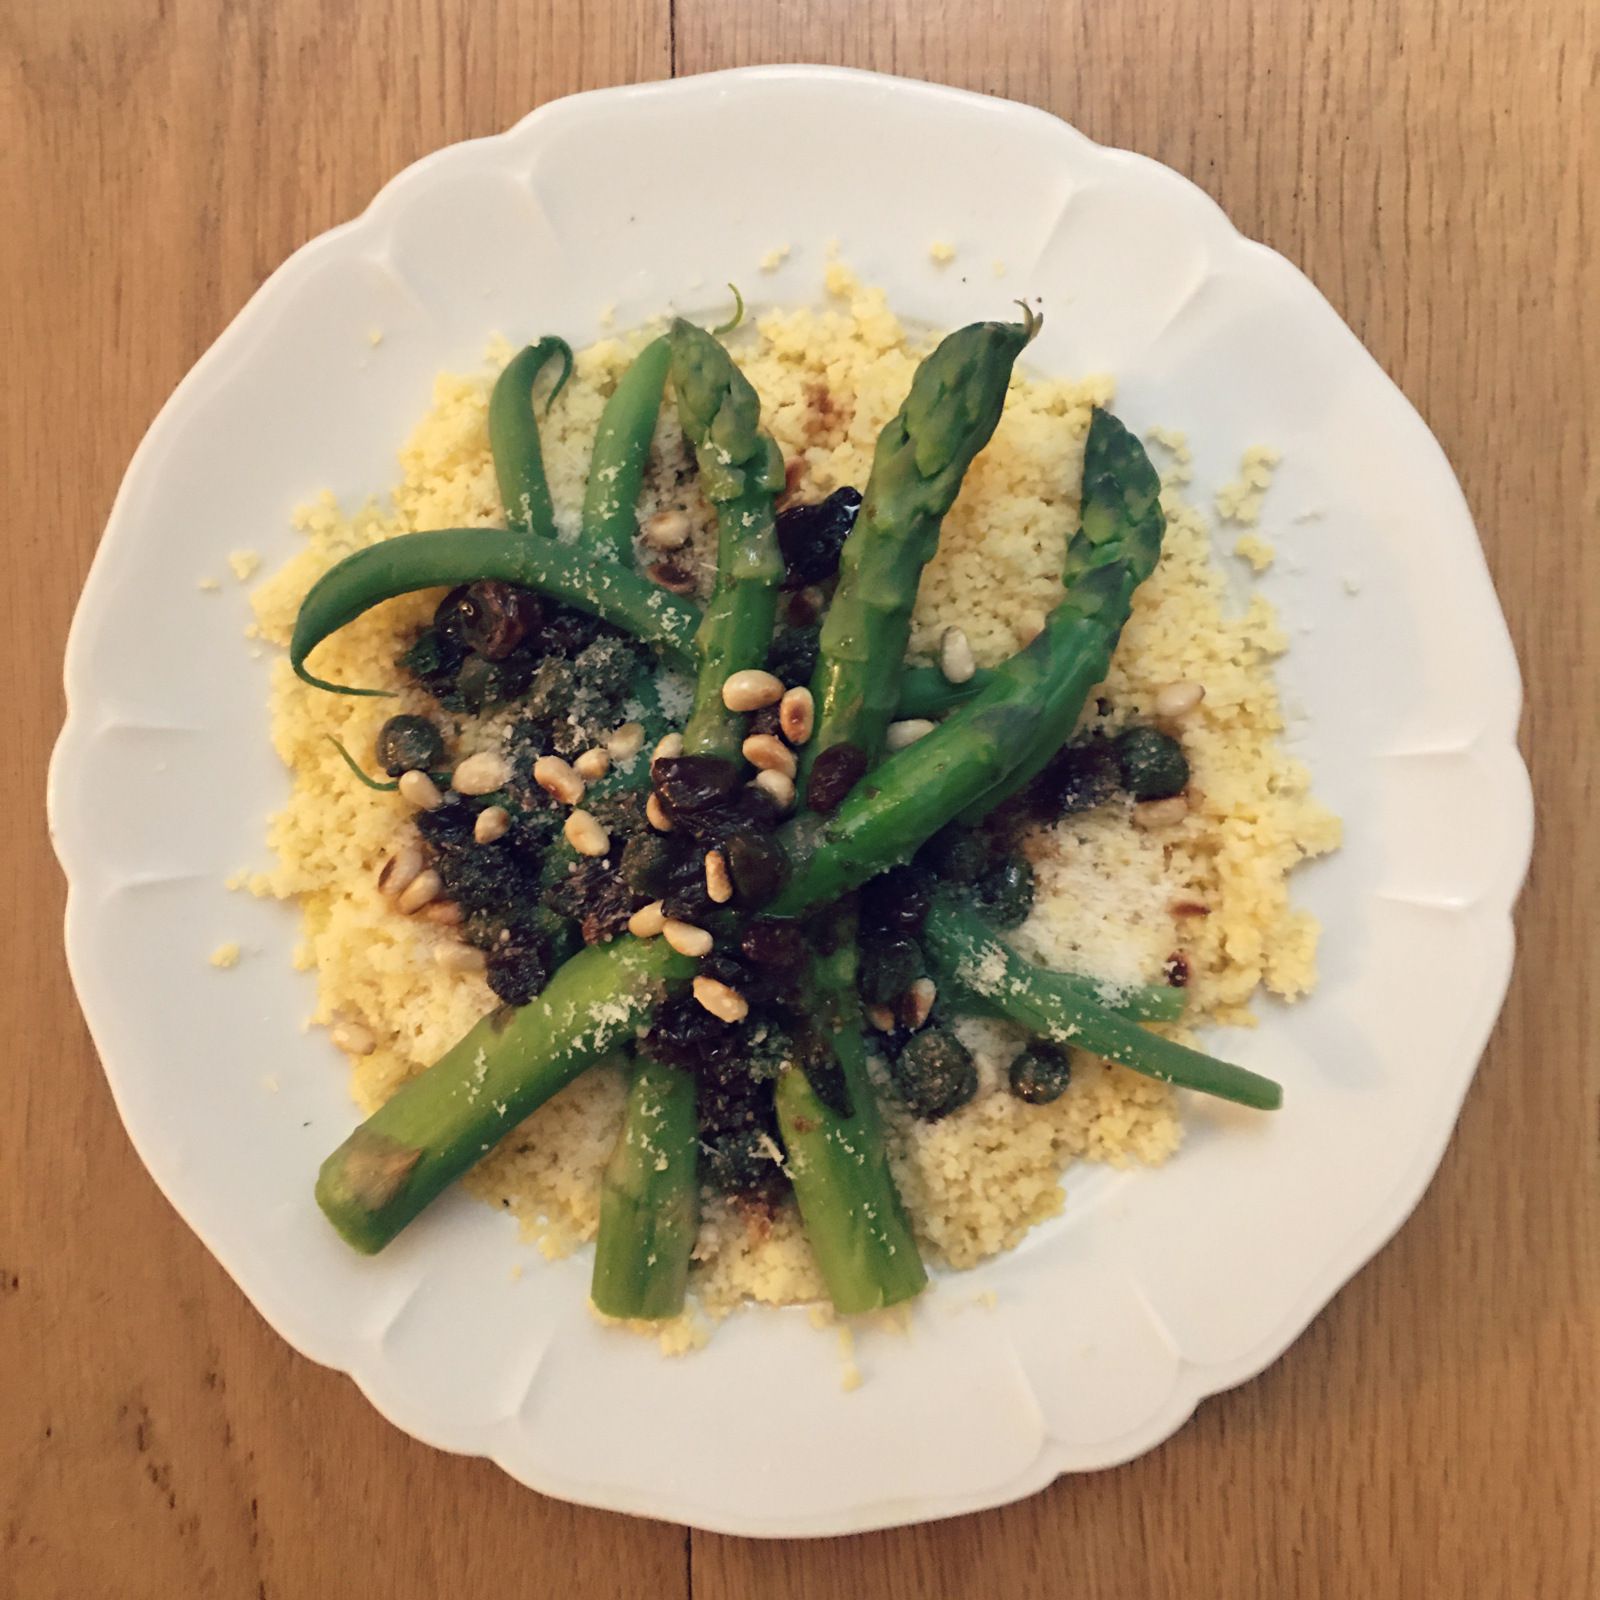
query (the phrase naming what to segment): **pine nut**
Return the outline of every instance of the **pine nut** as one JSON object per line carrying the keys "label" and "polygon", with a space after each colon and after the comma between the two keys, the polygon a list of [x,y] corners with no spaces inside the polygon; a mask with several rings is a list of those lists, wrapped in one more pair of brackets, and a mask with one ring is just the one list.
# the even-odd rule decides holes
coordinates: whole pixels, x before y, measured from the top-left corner
{"label": "pine nut", "polygon": [[777,804],[781,811],[788,812],[795,804],[796,790],[794,780],[781,772],[773,770],[765,770],[758,773],[751,786],[764,790]]}
{"label": "pine nut", "polygon": [[936,725],[930,719],[914,718],[890,723],[885,733],[885,746],[892,753],[906,748],[932,732]]}
{"label": "pine nut", "polygon": [[783,735],[791,744],[797,746],[804,745],[811,737],[814,725],[814,701],[810,690],[804,687],[796,687],[785,691],[779,707],[780,725]]}
{"label": "pine nut", "polygon": [[595,747],[581,753],[573,764],[574,771],[587,782],[603,778],[610,769],[611,757],[603,747]]}
{"label": "pine nut", "polygon": [[708,1012],[728,1023],[741,1022],[748,1014],[748,1003],[738,991],[714,978],[702,976],[694,978],[692,987],[695,998]]}
{"label": "pine nut", "polygon": [[397,898],[396,905],[401,912],[409,914],[418,911],[438,896],[442,888],[442,879],[436,870],[430,868],[421,872]]}
{"label": "pine nut", "polygon": [[377,886],[380,893],[390,897],[397,896],[409,886],[423,869],[424,861],[420,849],[407,845],[388,859],[378,875]]}
{"label": "pine nut", "polygon": [[589,812],[581,809],[575,809],[569,813],[563,826],[563,834],[567,842],[579,853],[591,857],[599,857],[605,855],[610,845],[609,834],[602,824]]}
{"label": "pine nut", "polygon": [[456,901],[435,899],[422,908],[416,915],[418,919],[439,926],[459,926],[464,920],[464,914],[460,905]]}
{"label": "pine nut", "polygon": [[370,1055],[376,1047],[376,1039],[372,1032],[362,1024],[354,1022],[341,1022],[330,1030],[331,1041],[341,1050],[356,1056]]}
{"label": "pine nut", "polygon": [[427,772],[412,770],[401,775],[398,781],[398,791],[401,797],[416,808],[433,811],[443,804],[443,795]]}
{"label": "pine nut", "polygon": [[748,669],[731,674],[725,681],[722,688],[722,699],[727,709],[737,712],[753,711],[780,702],[785,692],[785,686],[774,674],[758,669]]}
{"label": "pine nut", "polygon": [[1175,719],[1185,716],[1197,708],[1206,695],[1203,685],[1192,681],[1182,680],[1165,685],[1157,692],[1153,701],[1153,710],[1156,716],[1165,719]]}
{"label": "pine nut", "polygon": [[663,922],[662,932],[667,943],[678,953],[690,957],[700,957],[709,953],[714,942],[710,932],[695,925],[666,916]]}
{"label": "pine nut", "polygon": [[975,674],[976,664],[971,645],[964,631],[958,627],[952,627],[945,630],[941,640],[940,653],[940,666],[943,677],[952,684],[967,683]]}
{"label": "pine nut", "polygon": [[704,864],[707,894],[714,903],[725,904],[732,898],[734,889],[726,859],[719,850],[707,851]]}
{"label": "pine nut", "polygon": [[683,754],[684,744],[682,733],[675,731],[667,734],[655,746],[652,759],[673,759]]}
{"label": "pine nut", "polygon": [[654,938],[662,933],[665,923],[663,901],[658,899],[641,908],[630,917],[627,925],[630,933],[639,938],[644,939]]}
{"label": "pine nut", "polygon": [[920,1029],[927,1021],[937,997],[937,988],[933,980],[922,976],[913,982],[901,1000],[901,1016],[907,1027],[913,1030]]}
{"label": "pine nut", "polygon": [[436,946],[434,953],[435,964],[444,971],[459,973],[481,972],[485,969],[486,961],[482,951],[459,941],[452,941]]}
{"label": "pine nut", "polygon": [[652,791],[646,799],[645,810],[648,823],[654,830],[665,833],[672,831],[673,824],[657,794]]}
{"label": "pine nut", "polygon": [[508,761],[496,752],[481,752],[466,758],[456,767],[452,776],[452,786],[458,794],[476,796],[490,793],[503,787],[510,775]]}
{"label": "pine nut", "polygon": [[1022,613],[1017,620],[1016,629],[1021,645],[1025,646],[1030,643],[1044,631],[1047,620],[1042,612],[1031,609]]}
{"label": "pine nut", "polygon": [[1189,813],[1188,800],[1182,794],[1136,804],[1133,809],[1133,820],[1135,825],[1146,830],[1164,829],[1182,822]]}
{"label": "pine nut", "polygon": [[474,840],[480,844],[487,844],[502,839],[509,829],[511,820],[509,811],[504,806],[491,806],[479,813],[474,824]]}
{"label": "pine nut", "polygon": [[656,549],[667,551],[680,549],[688,540],[690,533],[690,520],[686,512],[681,509],[668,509],[656,513],[645,519],[641,527],[641,533],[645,543]]}
{"label": "pine nut", "polygon": [[585,788],[584,781],[565,760],[557,756],[541,756],[533,764],[533,776],[536,783],[564,805],[576,805],[581,801]]}
{"label": "pine nut", "polygon": [[893,1012],[888,1006],[876,1004],[866,1007],[865,1015],[871,1026],[878,1031],[887,1033],[895,1030],[895,1018]]}
{"label": "pine nut", "polygon": [[613,760],[619,762],[627,760],[636,754],[642,747],[645,730],[640,722],[627,722],[616,729],[607,739],[606,748]]}
{"label": "pine nut", "polygon": [[797,763],[794,754],[777,736],[770,734],[754,734],[743,740],[742,752],[746,760],[759,769],[779,772],[792,779],[797,771]]}

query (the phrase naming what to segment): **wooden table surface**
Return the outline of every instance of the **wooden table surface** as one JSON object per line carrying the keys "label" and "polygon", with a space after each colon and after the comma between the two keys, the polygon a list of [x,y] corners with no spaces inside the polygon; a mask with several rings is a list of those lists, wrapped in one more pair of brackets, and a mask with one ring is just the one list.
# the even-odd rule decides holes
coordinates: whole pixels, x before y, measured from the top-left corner
{"label": "wooden table surface", "polygon": [[[11,1040],[0,1090],[0,1597],[173,1597],[700,1596],[967,1595],[1123,1597],[1587,1597],[1600,1594],[1600,1196],[1595,958],[1600,556],[1600,20],[1592,0],[1320,0],[162,0],[8,0],[0,10],[0,345],[10,365],[0,461],[15,506],[2,531],[15,584],[0,647],[20,708],[11,766],[22,796],[4,839],[0,1036]],[[501,129],[544,100],[579,89],[755,62],[812,59],[897,71],[1027,99],[1192,176],[1241,226],[1301,264],[1423,411],[1457,468],[1478,521],[1529,683],[1525,736],[1540,800],[1540,845],[1522,908],[1518,979],[1439,1176],[1404,1231],[1262,1378],[1206,1404],[1174,1441],[1127,1468],[1061,1483],[1019,1506],[928,1527],[824,1543],[758,1544],[572,1508],[523,1491],[486,1463],[437,1454],[384,1424],[348,1381],[290,1353],[166,1205],[127,1145],[73,998],[56,938],[63,898],[40,807],[65,628],[125,461],[162,400],[267,273],[299,243],[352,214],[402,165],[444,143]]]}

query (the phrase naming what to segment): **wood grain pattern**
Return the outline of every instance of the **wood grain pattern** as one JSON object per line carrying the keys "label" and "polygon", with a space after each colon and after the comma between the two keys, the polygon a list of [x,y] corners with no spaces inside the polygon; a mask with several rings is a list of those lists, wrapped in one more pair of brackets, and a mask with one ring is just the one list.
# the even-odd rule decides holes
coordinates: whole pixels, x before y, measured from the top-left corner
{"label": "wood grain pattern", "polygon": [[[0,345],[13,360],[0,458],[14,506],[3,536],[19,577],[0,647],[16,700],[14,769],[26,797],[0,851],[0,887],[13,911],[0,932],[0,1036],[12,1042],[0,1092],[0,1596],[63,1597],[544,1594],[750,1596],[1065,1594],[1124,1600],[1200,1595],[1578,1597],[1600,1594],[1600,1163],[1595,1152],[1600,1036],[1591,930],[1600,874],[1591,803],[1600,780],[1600,456],[1600,226],[1600,24],[1587,0],[1332,0],[1316,5],[1255,0],[495,0],[13,0],[0,11]],[[440,143],[501,128],[543,98],[603,83],[782,58],[843,61],[1006,93],[1062,113],[1097,139],[1146,151],[1200,181],[1244,228],[1299,261],[1418,404],[1455,462],[1478,520],[1530,684],[1525,736],[1540,800],[1540,846],[1519,917],[1523,954],[1514,991],[1439,1177],[1410,1224],[1267,1375],[1203,1408],[1172,1444],[1125,1469],[1065,1482],[1017,1507],[932,1527],[816,1544],[757,1545],[571,1509],[516,1489],[493,1468],[414,1445],[378,1419],[349,1383],[288,1353],[161,1200],[127,1145],[75,1008],[54,934],[62,898],[36,801],[60,712],[59,652],[75,597],[126,458],[161,400],[264,275],[299,242],[352,213],[402,164]]]}

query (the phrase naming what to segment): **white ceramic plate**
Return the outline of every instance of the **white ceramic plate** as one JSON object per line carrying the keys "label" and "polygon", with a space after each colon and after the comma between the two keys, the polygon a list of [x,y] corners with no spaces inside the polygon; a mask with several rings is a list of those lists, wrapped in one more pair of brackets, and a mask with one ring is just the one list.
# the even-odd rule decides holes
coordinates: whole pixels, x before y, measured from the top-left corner
{"label": "white ceramic plate", "polygon": [[[433,1445],[490,1456],[524,1483],[569,1499],[750,1535],[837,1533],[972,1511],[1144,1452],[1176,1430],[1200,1399],[1260,1372],[1404,1220],[1434,1171],[1505,990],[1513,949],[1509,914],[1531,843],[1530,791],[1514,746],[1519,677],[1467,509],[1443,455],[1423,423],[1314,288],[1280,256],[1241,237],[1199,189],[1148,159],[1100,147],[1041,111],[922,84],[833,70],[776,67],[590,94],[547,105],[504,135],[442,150],[398,176],[360,218],[311,242],[274,275],[179,387],[133,458],[87,584],[67,652],[68,717],[50,777],[52,831],[71,884],[66,937],[75,982],[131,1139],[164,1192],[277,1330],[310,1358],[349,1372],[388,1418]],[[604,303],[623,327],[667,306],[717,310],[730,277],[758,304],[815,299],[832,238],[904,316],[944,326],[1004,311],[1015,294],[1042,295],[1048,321],[1029,359],[1049,373],[1115,372],[1124,419],[1187,428],[1197,449],[1197,493],[1230,477],[1242,446],[1268,440],[1285,451],[1266,520],[1283,553],[1266,585],[1297,637],[1281,676],[1322,796],[1347,819],[1348,845],[1295,882],[1326,928],[1320,991],[1228,1041],[1229,1053],[1287,1083],[1287,1108],[1270,1118],[1194,1099],[1182,1158],[1155,1172],[1073,1171],[1065,1214],[1004,1259],[937,1286],[906,1337],[863,1340],[864,1387],[843,1393],[837,1351],[796,1312],[736,1317],[702,1354],[676,1364],[589,1317],[585,1257],[508,1275],[524,1251],[506,1217],[451,1195],[376,1261],[348,1252],[312,1204],[313,1172],[356,1119],[341,1063],[323,1037],[303,1032],[311,981],[289,970],[296,914],[223,891],[224,876],[262,855],[262,824],[287,791],[265,736],[266,665],[243,648],[244,591],[225,575],[231,548],[290,554],[289,510],[324,486],[353,501],[384,489],[436,370],[476,364],[489,334],[597,337]],[[231,974],[208,970],[206,953],[233,938],[247,951]],[[793,252],[771,276],[757,263],[783,243]],[[945,268],[929,259],[936,238],[958,250]]]}

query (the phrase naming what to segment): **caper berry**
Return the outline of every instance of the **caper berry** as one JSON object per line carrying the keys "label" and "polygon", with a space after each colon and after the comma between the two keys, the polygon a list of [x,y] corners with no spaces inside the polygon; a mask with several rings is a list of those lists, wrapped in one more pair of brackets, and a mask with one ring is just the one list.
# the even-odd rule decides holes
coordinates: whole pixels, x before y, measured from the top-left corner
{"label": "caper berry", "polygon": [[952,1032],[935,1026],[913,1035],[889,1064],[890,1077],[897,1094],[917,1118],[928,1121],[939,1120],[972,1100],[978,1091],[978,1071],[970,1053]]}
{"label": "caper berry", "polygon": [[1013,855],[1005,858],[983,875],[977,886],[976,899],[978,909],[996,927],[1004,929],[1015,927],[1025,920],[1031,910],[1035,894],[1035,879],[1031,866],[1022,857]]}
{"label": "caper berry", "polygon": [[1069,1085],[1071,1073],[1071,1055],[1068,1049],[1050,1040],[1033,1040],[1010,1064],[1008,1078],[1012,1094],[1030,1104],[1047,1104],[1059,1098]]}
{"label": "caper berry", "polygon": [[407,772],[436,770],[443,764],[444,741],[437,727],[426,717],[402,713],[390,718],[380,728],[375,741],[375,753],[378,764],[392,778]]}
{"label": "caper berry", "polygon": [[1114,741],[1123,787],[1137,801],[1164,799],[1180,794],[1188,785],[1190,773],[1189,765],[1179,741],[1155,728],[1136,725],[1125,730]]}

